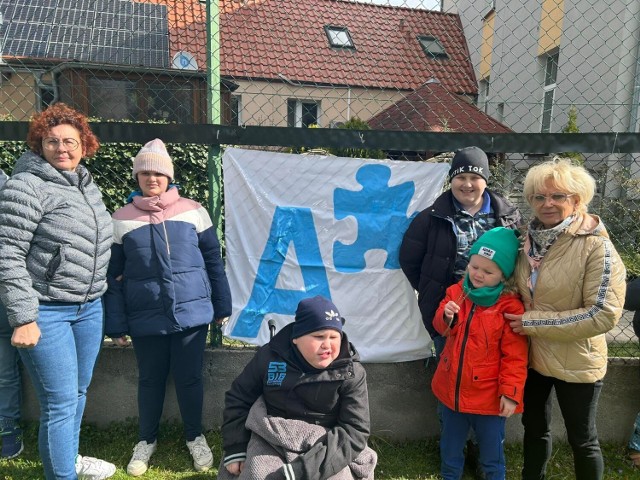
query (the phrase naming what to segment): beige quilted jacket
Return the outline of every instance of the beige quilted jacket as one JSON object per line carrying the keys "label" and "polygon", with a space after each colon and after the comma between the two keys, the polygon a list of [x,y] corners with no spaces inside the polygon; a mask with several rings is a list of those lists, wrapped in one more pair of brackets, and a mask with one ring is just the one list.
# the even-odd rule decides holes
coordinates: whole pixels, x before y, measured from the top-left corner
{"label": "beige quilted jacket", "polygon": [[626,270],[604,227],[597,216],[587,214],[579,218],[552,244],[541,263],[533,297],[527,284],[530,268],[524,252],[520,253],[515,274],[516,281],[526,309],[523,319],[523,326],[530,339],[530,359],[529,366],[541,374],[576,383],[592,383],[603,378],[607,368],[607,346],[605,334],[615,326],[622,313],[626,288],[625,279]]}

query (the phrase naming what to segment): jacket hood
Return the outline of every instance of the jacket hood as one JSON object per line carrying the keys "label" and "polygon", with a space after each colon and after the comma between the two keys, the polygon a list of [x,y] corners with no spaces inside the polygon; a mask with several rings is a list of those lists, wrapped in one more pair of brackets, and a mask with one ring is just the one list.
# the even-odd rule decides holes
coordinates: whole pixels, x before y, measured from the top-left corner
{"label": "jacket hood", "polygon": [[572,225],[569,229],[569,233],[576,235],[591,235],[602,236],[606,238],[610,238],[607,231],[599,216],[590,214],[584,214],[579,216],[576,222],[574,222],[575,227]]}
{"label": "jacket hood", "polygon": [[79,182],[85,185],[89,183],[91,179],[89,174],[85,167],[79,164],[76,168],[75,172],[57,170],[42,157],[31,151],[27,151],[17,160],[12,173],[12,176],[25,172],[35,175],[43,180],[63,185],[77,185]]}

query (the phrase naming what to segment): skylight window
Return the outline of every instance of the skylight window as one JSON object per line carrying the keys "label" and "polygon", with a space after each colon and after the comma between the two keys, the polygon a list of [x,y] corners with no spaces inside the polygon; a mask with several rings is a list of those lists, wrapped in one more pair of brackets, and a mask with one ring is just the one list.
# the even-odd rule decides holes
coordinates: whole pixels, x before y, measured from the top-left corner
{"label": "skylight window", "polygon": [[342,27],[334,26],[329,25],[324,27],[331,47],[340,48],[347,48],[354,49],[355,47],[352,40],[348,30],[346,27]]}
{"label": "skylight window", "polygon": [[418,40],[422,48],[426,55],[430,58],[443,59],[447,59],[448,55],[445,50],[443,46],[438,39],[432,36],[419,36]]}

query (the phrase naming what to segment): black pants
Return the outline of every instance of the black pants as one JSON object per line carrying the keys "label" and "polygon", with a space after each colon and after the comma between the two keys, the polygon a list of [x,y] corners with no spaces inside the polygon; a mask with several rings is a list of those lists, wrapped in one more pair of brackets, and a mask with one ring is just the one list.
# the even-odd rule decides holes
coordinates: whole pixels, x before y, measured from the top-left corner
{"label": "black pants", "polygon": [[171,371],[174,382],[186,440],[191,442],[202,433],[203,384],[202,379],[203,360],[208,324],[178,333],[167,335],[137,337],[132,339],[139,371],[138,390],[139,441],[146,440],[149,444],[156,440],[164,402],[167,378],[170,370]]}
{"label": "black pants", "polygon": [[601,380],[594,383],[570,383],[551,377],[544,376],[532,369],[529,369],[524,391],[524,412],[522,418],[524,429],[524,465],[522,473],[523,480],[544,480],[546,467],[552,452],[552,441],[550,429],[552,404],[551,389],[555,388],[559,406],[563,417],[570,445],[573,451],[575,475],[576,480],[602,480],[604,466],[595,423],[598,399],[603,384]]}

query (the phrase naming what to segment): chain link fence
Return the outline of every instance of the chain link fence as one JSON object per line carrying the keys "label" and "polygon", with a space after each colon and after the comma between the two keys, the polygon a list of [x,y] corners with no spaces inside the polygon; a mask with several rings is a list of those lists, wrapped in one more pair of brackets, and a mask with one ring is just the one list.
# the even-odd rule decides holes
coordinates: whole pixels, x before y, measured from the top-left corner
{"label": "chain link fence", "polygon": [[[210,187],[210,148],[226,143],[299,152],[322,146],[340,156],[373,156],[412,161],[423,160],[475,143],[491,153],[494,172],[491,187],[504,193],[529,214],[521,193],[522,180],[529,166],[559,152],[584,164],[598,180],[598,194],[589,210],[602,217],[633,278],[640,275],[640,142],[638,138],[640,95],[640,1],[480,0],[373,0],[369,1],[319,0],[0,0],[0,168],[11,171],[15,157],[26,148],[10,131],[17,121],[23,133],[30,116],[54,102],[63,101],[98,121],[120,123],[120,129],[101,136],[104,144],[97,156],[88,163],[104,193],[109,209],[119,208],[134,185],[130,175],[130,157],[152,136],[165,131],[185,195],[205,203],[222,201]],[[610,336],[613,355],[640,357],[628,312]],[[192,145],[179,139],[208,124],[224,126],[228,142],[208,130]],[[346,130],[357,130],[357,137],[343,135]],[[315,126],[312,137],[302,134]]]}

